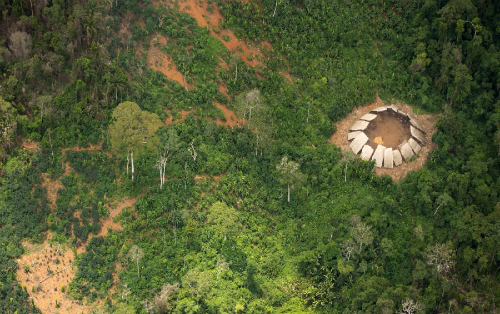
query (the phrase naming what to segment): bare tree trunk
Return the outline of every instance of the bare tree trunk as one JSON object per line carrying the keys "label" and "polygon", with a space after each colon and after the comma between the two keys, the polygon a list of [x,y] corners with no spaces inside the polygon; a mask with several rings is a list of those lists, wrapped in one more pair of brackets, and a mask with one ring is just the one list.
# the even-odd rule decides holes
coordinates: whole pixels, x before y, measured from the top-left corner
{"label": "bare tree trunk", "polygon": [[236,62],[235,75],[235,81],[237,81],[238,71],[238,65]]}
{"label": "bare tree trunk", "polygon": [[133,154],[133,150],[131,153],[131,167],[132,179],[132,183],[134,180],[134,163]]}
{"label": "bare tree trunk", "polygon": [[163,183],[162,176],[162,166],[161,159],[160,157],[160,161],[158,166],[160,179],[160,191],[162,188]]}
{"label": "bare tree trunk", "polygon": [[129,170],[129,161],[130,163],[129,156],[129,152],[127,152],[127,176],[128,178]]}
{"label": "bare tree trunk", "polygon": [[259,138],[258,133],[256,137],[257,139],[257,140],[255,152],[255,156],[257,156],[258,152],[258,146]]}
{"label": "bare tree trunk", "polygon": [[140,277],[139,268],[138,261],[140,260],[138,259],[135,261],[137,262],[137,266],[138,278]]}
{"label": "bare tree trunk", "polygon": [[53,146],[51,140],[51,135],[50,128],[48,133],[49,137],[49,142],[50,144],[52,157],[54,157],[53,148]]}
{"label": "bare tree trunk", "polygon": [[347,174],[347,169],[348,163],[346,163],[345,173],[345,177],[344,180],[345,178],[344,182],[346,182]]}
{"label": "bare tree trunk", "polygon": [[185,162],[185,195],[187,192],[187,162]]}
{"label": "bare tree trunk", "polygon": [[166,159],[163,163],[162,179],[162,186],[165,182],[165,173],[166,163]]}
{"label": "bare tree trunk", "polygon": [[275,6],[273,14],[272,18],[273,17],[274,18],[276,13],[277,5],[277,0],[275,2]]}
{"label": "bare tree trunk", "polygon": [[290,203],[290,184],[288,184],[288,203]]}

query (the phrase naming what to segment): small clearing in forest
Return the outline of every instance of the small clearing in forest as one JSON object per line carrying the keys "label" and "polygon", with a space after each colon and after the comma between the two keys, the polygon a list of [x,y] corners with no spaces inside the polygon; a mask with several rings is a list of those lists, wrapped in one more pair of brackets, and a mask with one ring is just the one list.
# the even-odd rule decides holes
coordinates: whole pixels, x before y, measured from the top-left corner
{"label": "small clearing in forest", "polygon": [[[224,105],[220,104],[221,103],[214,102],[215,106],[219,109],[223,111],[225,117],[225,121],[219,118],[218,117],[215,121],[217,125],[222,125],[226,127],[233,127],[237,126],[239,121],[235,113]],[[182,109],[180,118],[175,120],[175,122],[180,122],[184,121],[187,116],[193,111],[191,110],[187,111]],[[166,127],[174,121],[172,113],[171,115],[172,110],[166,110],[169,115],[165,122]],[[203,118],[209,121],[213,121],[211,119]]]}
{"label": "small clearing in forest", "polygon": [[192,88],[186,81],[182,73],[178,71],[177,67],[168,55],[161,51],[161,47],[167,44],[167,39],[160,35],[156,35],[156,37],[151,40],[150,44],[150,48],[147,52],[147,64],[148,68],[159,71],[165,75],[169,80],[177,82],[188,90]]}
{"label": "small clearing in forest", "polygon": [[[69,285],[74,278],[78,267],[74,264],[76,257],[73,250],[64,244],[60,244],[52,240],[52,234],[48,232],[47,239],[41,244],[34,244],[27,242],[23,243],[26,252],[18,261],[17,277],[21,285],[25,286],[36,307],[40,309],[43,314],[61,313],[78,314],[82,313],[87,314],[103,305],[99,302],[89,304],[68,298],[67,292]],[[128,198],[123,200],[114,202],[105,206],[109,209],[109,216],[105,219],[101,220],[102,227],[100,232],[96,235],[89,235],[87,242],[76,249],[77,254],[81,254],[85,252],[85,245],[91,238],[101,236],[107,236],[109,227],[115,231],[119,231],[123,230],[122,226],[113,220],[126,208],[134,206],[137,198]],[[115,275],[114,279],[119,279]],[[116,285],[118,281],[113,282]]]}
{"label": "small clearing in forest", "polygon": [[[74,278],[78,267],[74,264],[76,257],[74,251],[65,244],[60,244],[52,240],[52,235],[49,231],[45,241],[41,244],[23,243],[26,253],[18,259],[17,278],[21,285],[26,287],[27,292],[37,308],[43,313],[68,313],[72,314],[89,313],[102,305],[99,301],[90,305],[83,302],[68,298],[67,291],[69,285]],[[120,215],[125,208],[134,206],[138,198],[126,198],[120,201],[114,201],[104,205],[109,211],[108,217],[101,220],[101,231],[96,235],[90,234],[86,242],[76,248],[76,253],[81,254],[85,252],[85,246],[92,237],[106,236],[109,229],[122,232],[123,228],[119,223],[115,222],[115,218]],[[63,164],[65,171],[60,178],[53,180],[46,174],[42,175],[42,186],[46,186],[50,209],[55,209],[58,191],[62,186],[61,181],[62,177],[69,175],[72,169],[68,161]],[[79,147],[62,148],[63,155],[67,150],[81,151],[101,150],[101,145],[91,145],[85,148]],[[22,147],[36,149],[26,142]],[[78,216],[81,212],[77,212],[74,216]]]}
{"label": "small clearing in forest", "polygon": [[[243,40],[239,40],[232,31],[220,28],[220,24],[223,19],[223,17],[216,6],[212,4],[210,12],[208,9],[208,3],[204,1],[188,0],[177,2],[181,11],[187,13],[196,20],[197,24],[201,27],[207,27],[210,33],[210,35],[220,40],[228,50],[241,56],[241,58],[248,66],[255,67],[263,64],[259,59],[263,57],[262,50],[265,49],[270,49],[272,48],[270,44],[266,42],[261,43],[260,47],[251,47]],[[239,47],[243,52],[238,49]]]}
{"label": "small clearing in forest", "polygon": [[[433,115],[413,113],[413,108],[406,104],[396,103],[396,106],[416,119],[422,126],[426,134],[427,144],[423,146],[417,158],[408,162],[403,162],[403,164],[393,169],[380,168],[374,167],[375,174],[379,175],[388,174],[394,181],[398,181],[406,176],[409,171],[415,171],[422,168],[427,160],[429,152],[436,148],[436,144],[432,142],[432,136],[436,131],[435,124],[436,116]],[[386,105],[378,96],[375,101],[364,106],[358,107],[348,114],[346,118],[336,124],[337,130],[330,138],[329,142],[341,148],[342,152],[351,152],[350,143],[347,137],[350,127],[365,114],[378,107]],[[388,132],[396,131],[396,126],[387,125],[383,128]]]}

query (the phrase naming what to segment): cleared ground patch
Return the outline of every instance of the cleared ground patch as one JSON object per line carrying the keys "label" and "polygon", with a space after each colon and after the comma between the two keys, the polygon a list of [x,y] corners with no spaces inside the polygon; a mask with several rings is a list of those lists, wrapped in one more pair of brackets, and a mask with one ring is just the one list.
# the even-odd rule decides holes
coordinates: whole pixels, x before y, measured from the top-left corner
{"label": "cleared ground patch", "polygon": [[[397,167],[393,169],[378,168],[374,166],[374,172],[378,175],[388,174],[393,180],[398,181],[405,176],[410,171],[415,171],[422,168],[427,159],[428,153],[435,149],[436,145],[432,141],[432,135],[436,132],[435,123],[436,115],[413,113],[413,108],[405,104],[400,103],[396,103],[396,107],[416,118],[424,130],[427,143],[421,150],[416,158]],[[338,146],[344,152],[350,152],[351,150],[349,146],[351,142],[348,139],[349,128],[364,115],[374,109],[388,104],[384,103],[378,96],[375,101],[364,106],[358,107],[351,111],[346,118],[336,124],[337,130],[330,138],[329,142]],[[388,125],[381,128],[379,134],[385,134],[386,139],[380,135],[373,136],[374,147],[380,144],[375,142],[378,141],[386,142],[389,131],[393,131],[399,126],[395,125]]]}

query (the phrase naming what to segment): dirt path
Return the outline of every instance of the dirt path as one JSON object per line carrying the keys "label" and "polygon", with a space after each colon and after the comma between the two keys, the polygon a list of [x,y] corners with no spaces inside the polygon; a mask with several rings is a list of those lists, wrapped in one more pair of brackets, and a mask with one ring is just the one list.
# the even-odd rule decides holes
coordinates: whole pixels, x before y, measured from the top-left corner
{"label": "dirt path", "polygon": [[[386,174],[392,177],[393,180],[398,181],[405,176],[410,171],[415,171],[422,168],[426,161],[427,161],[428,153],[436,148],[436,144],[433,143],[431,139],[436,130],[435,125],[436,115],[420,115],[413,113],[413,108],[405,104],[399,103],[395,103],[396,106],[417,120],[422,126],[426,132],[427,145],[423,146],[418,158],[410,162],[403,162],[403,164],[393,169],[378,168],[374,167],[375,174],[380,175]],[[352,110],[346,118],[336,124],[337,130],[330,138],[329,142],[336,145],[341,148],[342,152],[350,151],[349,145],[350,143],[347,139],[348,130],[353,124],[356,121],[371,110],[383,105],[387,105],[377,96],[375,101],[364,106],[358,107]]]}

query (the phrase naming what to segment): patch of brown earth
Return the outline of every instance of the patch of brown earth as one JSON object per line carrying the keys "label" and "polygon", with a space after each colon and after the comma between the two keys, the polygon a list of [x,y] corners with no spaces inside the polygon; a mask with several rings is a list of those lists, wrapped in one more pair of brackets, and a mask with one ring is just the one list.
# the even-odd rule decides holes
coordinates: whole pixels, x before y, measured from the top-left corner
{"label": "patch of brown earth", "polygon": [[195,180],[209,179],[212,178],[216,180],[218,180],[227,173],[225,172],[222,173],[218,175],[211,176],[207,174],[196,175],[192,178]]}
{"label": "patch of brown earth", "polygon": [[38,150],[39,148],[38,143],[32,141],[27,139],[24,139],[21,144],[21,148],[22,147],[32,152],[34,152]]}
{"label": "patch of brown earth", "polygon": [[[174,121],[179,122],[180,122],[184,121],[187,116],[193,111],[191,110],[187,111],[183,110],[181,112],[181,118]],[[173,115],[171,114],[171,110],[167,110],[167,112],[169,115],[165,121],[165,125],[167,126],[171,124],[173,120]]]}
{"label": "patch of brown earth", "polygon": [[23,243],[26,253],[18,261],[17,277],[22,286],[25,286],[29,296],[33,301],[36,307],[40,309],[43,314],[47,313],[89,313],[98,306],[96,304],[91,306],[75,300],[69,299],[67,293],[69,283],[73,280],[77,268],[74,264],[75,256],[73,251],[64,245],[57,244],[50,244],[51,240],[47,240],[41,244],[37,244]]}
{"label": "patch of brown earth", "polygon": [[228,94],[227,93],[227,85],[223,84],[224,83],[219,83],[218,86],[218,91],[224,95],[229,99],[230,98]]}
{"label": "patch of brown earth", "polygon": [[176,66],[168,55],[161,51],[161,47],[167,44],[167,39],[160,35],[158,35],[150,41],[150,48],[147,52],[147,67],[157,71],[159,71],[162,73],[170,80],[177,82],[188,90],[193,88],[185,80],[183,75],[178,71]]}
{"label": "patch of brown earth", "polygon": [[[100,300],[97,303],[89,304],[68,298],[67,291],[70,282],[74,279],[77,268],[74,264],[75,256],[74,251],[66,246],[51,241],[52,235],[49,233],[46,241],[38,245],[27,242],[22,244],[25,248],[26,252],[18,261],[17,277],[22,286],[25,286],[36,307],[40,309],[43,314],[47,313],[88,313],[101,307]],[[134,206],[138,198],[131,198],[105,205],[109,210],[109,216],[105,219],[101,221],[102,227],[100,232],[96,235],[89,235],[88,242],[92,237],[102,236],[106,236],[109,228],[115,231],[119,231],[124,230],[122,226],[113,220],[126,208]],[[85,252],[85,246],[82,245],[76,249],[78,255]],[[118,276],[114,274],[115,286],[119,281]]]}
{"label": "patch of brown earth", "polygon": [[225,121],[224,121],[220,119],[216,119],[216,123],[219,125],[222,125],[226,127],[236,127],[238,124],[238,119],[236,115],[233,111],[229,109],[225,106],[216,102],[215,101],[215,106],[224,112],[225,117]]}
{"label": "patch of brown earth", "polygon": [[376,118],[371,121],[365,132],[369,139],[368,144],[375,149],[380,144],[394,149],[398,149],[398,146],[411,138],[410,127],[409,123],[406,121],[399,120],[399,115],[391,110],[388,110],[384,112],[378,113]]}
{"label": "patch of brown earth", "polygon": [[[413,113],[413,108],[406,104],[398,103],[394,104],[400,109],[414,118],[421,124],[426,134],[427,145],[423,146],[418,158],[410,162],[403,162],[403,164],[393,169],[378,168],[374,167],[375,174],[379,175],[388,174],[393,180],[398,181],[405,176],[410,171],[415,171],[422,168],[426,161],[427,161],[428,153],[436,148],[436,144],[432,143],[432,136],[436,131],[435,124],[436,116],[424,114],[421,115]],[[376,101],[360,107],[353,109],[346,118],[336,124],[337,130],[330,138],[329,142],[341,148],[342,152],[349,152],[351,151],[349,147],[350,141],[347,140],[349,129],[354,123],[365,114],[378,107],[386,104],[377,96]],[[385,139],[381,139],[385,142]]]}
{"label": "patch of brown earth", "polygon": [[[42,174],[42,181],[41,186],[46,187],[47,191],[47,198],[49,202],[49,208],[54,209],[56,208],[56,203],[58,192],[58,190],[62,188],[63,186],[59,179],[57,180],[51,180],[48,174]],[[69,169],[68,171],[69,165],[65,172],[69,171]]]}
{"label": "patch of brown earth", "polygon": [[[226,127],[234,127],[238,125],[238,119],[236,115],[233,111],[229,109],[225,106],[219,103],[215,102],[214,101],[215,106],[224,112],[225,118],[225,122],[221,119],[217,118],[215,121],[218,125],[222,125]],[[192,110],[188,111],[182,110],[181,113],[181,117],[180,119],[176,119],[175,122],[180,122],[184,121],[187,116],[192,112]],[[169,117],[165,120],[165,124],[166,126],[170,125],[173,121],[173,115],[171,114],[171,110],[167,110],[167,113],[169,113]]]}
{"label": "patch of brown earth", "polygon": [[125,208],[129,207],[133,207],[136,202],[137,202],[137,198],[127,198],[120,201],[116,201],[111,204],[107,204],[105,205],[109,211],[108,217],[100,221],[101,225],[101,229],[97,235],[89,234],[87,241],[83,244],[77,248],[77,253],[81,254],[85,252],[85,244],[89,242],[93,237],[106,236],[108,233],[108,228],[114,231],[122,231],[123,227],[118,223],[114,221],[116,217],[120,215]]}
{"label": "patch of brown earth", "polygon": [[[201,27],[207,27],[210,33],[210,35],[220,40],[228,50],[239,55],[244,62],[249,66],[254,67],[262,64],[259,59],[263,56],[260,47],[249,47],[245,41],[237,38],[232,31],[220,28],[220,24],[223,19],[223,16],[215,5],[211,3],[211,11],[208,10],[208,5],[207,1],[185,0],[177,2],[181,11],[187,13],[196,20],[197,24]],[[261,49],[269,48],[270,44],[268,42],[260,45]]]}

